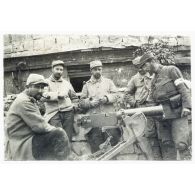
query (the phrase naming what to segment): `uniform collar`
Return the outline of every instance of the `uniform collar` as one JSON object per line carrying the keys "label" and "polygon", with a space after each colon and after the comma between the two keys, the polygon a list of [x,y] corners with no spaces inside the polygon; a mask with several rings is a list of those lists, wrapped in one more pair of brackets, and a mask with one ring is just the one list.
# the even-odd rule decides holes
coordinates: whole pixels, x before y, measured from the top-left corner
{"label": "uniform collar", "polygon": [[56,80],[53,76],[52,74],[49,78],[52,82],[62,82],[63,80],[61,76],[60,79]]}
{"label": "uniform collar", "polygon": [[153,75],[151,75],[147,72],[146,74],[142,75],[138,72],[139,79],[142,80],[145,78],[152,79],[153,77]]}
{"label": "uniform collar", "polygon": [[156,71],[156,74],[159,74],[164,66],[160,64],[159,65]]}
{"label": "uniform collar", "polygon": [[24,94],[29,98],[32,103],[37,103],[37,100],[33,97],[29,96],[29,94],[27,90],[24,90],[23,93]]}
{"label": "uniform collar", "polygon": [[91,76],[90,80],[88,81],[92,83],[97,83],[102,81],[103,79],[102,75],[99,79],[95,79],[94,76]]}

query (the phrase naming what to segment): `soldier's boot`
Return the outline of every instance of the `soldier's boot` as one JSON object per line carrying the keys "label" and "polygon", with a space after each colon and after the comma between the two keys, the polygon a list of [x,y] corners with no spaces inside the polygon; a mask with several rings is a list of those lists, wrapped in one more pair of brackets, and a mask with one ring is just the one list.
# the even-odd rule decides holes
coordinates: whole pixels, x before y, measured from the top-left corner
{"label": "soldier's boot", "polygon": [[173,141],[167,141],[162,143],[161,142],[161,147],[162,159],[165,160],[176,160],[176,148],[175,148],[173,143],[171,142]]}
{"label": "soldier's boot", "polygon": [[188,146],[184,143],[181,142],[176,145],[177,153],[177,160],[191,160],[191,152],[189,147],[188,149]]}
{"label": "soldier's boot", "polygon": [[148,137],[150,144],[152,148],[154,159],[155,160],[162,160],[162,155],[159,141],[157,137]]}
{"label": "soldier's boot", "polygon": [[139,139],[138,137],[138,144],[140,148],[145,155],[148,160],[154,160],[154,156],[153,153],[152,148],[148,139],[149,138],[144,137],[140,137]]}

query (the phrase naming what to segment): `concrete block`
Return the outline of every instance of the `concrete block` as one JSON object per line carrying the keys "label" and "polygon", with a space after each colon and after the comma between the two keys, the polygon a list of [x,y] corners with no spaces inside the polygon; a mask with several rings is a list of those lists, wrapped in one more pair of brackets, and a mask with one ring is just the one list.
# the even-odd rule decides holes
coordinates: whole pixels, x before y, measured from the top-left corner
{"label": "concrete block", "polygon": [[99,40],[99,36],[95,35],[85,35],[83,38],[84,43],[86,48],[95,48],[99,47],[100,44]]}
{"label": "concrete block", "polygon": [[4,54],[11,54],[13,51],[12,45],[7,45],[9,46],[5,46],[4,49]]}
{"label": "concrete block", "polygon": [[33,41],[34,45],[33,46],[33,50],[38,51],[43,51],[44,49],[44,40],[42,39],[38,39]]}
{"label": "concrete block", "polygon": [[177,37],[178,45],[182,45],[189,46],[191,45],[191,42],[190,37],[184,36],[179,36]]}
{"label": "concrete block", "polygon": [[139,37],[133,36],[124,36],[123,39],[122,45],[127,46],[141,46],[142,42],[140,41]]}
{"label": "concrete block", "polygon": [[121,44],[123,40],[123,37],[122,36],[118,36],[112,35],[108,37],[108,41],[113,44]]}
{"label": "concrete block", "polygon": [[13,52],[15,53],[24,51],[24,47],[22,42],[13,42],[12,46],[13,48]]}
{"label": "concrete block", "polygon": [[81,35],[71,35],[69,39],[70,40],[69,43],[73,49],[78,48],[82,48],[83,46],[83,42],[84,42]]}
{"label": "concrete block", "polygon": [[7,34],[3,36],[4,46],[8,46],[11,45],[11,35]]}
{"label": "concrete block", "polygon": [[48,37],[44,39],[44,43],[45,51],[49,50],[53,50],[51,49],[54,48],[58,45],[55,43],[55,37],[51,36],[52,37]]}
{"label": "concrete block", "polygon": [[32,37],[33,41],[34,40],[40,39],[45,37],[45,35],[41,34],[33,34]]}
{"label": "concrete block", "polygon": [[172,37],[168,38],[167,42],[168,40],[168,45],[172,46],[176,46],[177,44],[177,38],[175,37]]}
{"label": "concrete block", "polygon": [[25,40],[25,35],[23,34],[12,34],[11,36],[12,42],[21,42]]}
{"label": "concrete block", "polygon": [[24,43],[24,51],[32,51],[33,49],[33,40],[31,39],[27,39],[29,40],[25,40]]}
{"label": "concrete block", "polygon": [[5,54],[4,52],[4,58],[11,58],[12,56],[11,52],[10,54]]}
{"label": "concrete block", "polygon": [[139,154],[138,157],[137,161],[138,160],[147,160],[147,159],[144,154]]}
{"label": "concrete block", "polygon": [[65,48],[68,44],[69,46],[69,37],[71,36],[65,35],[57,35],[56,37],[55,35],[56,43],[56,44],[61,46],[61,47],[65,46]]}
{"label": "concrete block", "polygon": [[83,155],[91,154],[91,152],[89,144],[86,142],[72,142],[72,146],[73,150],[76,154],[80,156]]}
{"label": "concrete block", "polygon": [[102,36],[99,36],[99,41],[101,46],[105,46],[108,42],[109,44],[108,36],[104,35],[100,35]]}
{"label": "concrete block", "polygon": [[119,153],[122,154],[131,154],[135,153],[134,145],[133,144],[129,146]]}
{"label": "concrete block", "polygon": [[114,158],[117,160],[138,160],[139,156],[140,155],[134,154],[122,154],[124,155],[119,155]]}

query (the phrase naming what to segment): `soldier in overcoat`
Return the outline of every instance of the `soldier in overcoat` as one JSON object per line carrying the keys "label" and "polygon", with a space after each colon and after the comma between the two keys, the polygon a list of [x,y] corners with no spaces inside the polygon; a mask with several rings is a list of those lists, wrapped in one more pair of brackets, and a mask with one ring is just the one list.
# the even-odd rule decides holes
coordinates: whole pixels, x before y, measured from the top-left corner
{"label": "soldier in overcoat", "polygon": [[63,129],[55,127],[49,124],[41,114],[38,106],[37,105],[37,100],[40,100],[44,91],[44,87],[48,85],[43,76],[36,74],[30,74],[27,80],[26,85],[26,89],[21,93],[17,95],[17,97],[12,104],[9,110],[7,115],[5,124],[6,128],[6,135],[8,136],[8,140],[9,160],[65,160],[69,157],[70,149],[69,140],[67,135]]}
{"label": "soldier in overcoat", "polygon": [[[102,62],[99,60],[95,60],[91,62],[90,63],[90,68],[92,76],[91,77],[86,83],[83,87],[81,96],[80,107],[85,110],[88,114],[93,113],[104,113],[115,112],[115,109],[113,104],[116,102],[117,94],[117,90],[112,80],[109,79],[102,76]],[[121,137],[121,133],[119,129],[117,128],[110,129],[104,133],[103,133],[101,128],[92,128],[86,135],[88,141],[91,147],[92,154],[100,149],[99,146],[105,142],[108,136],[107,134],[112,135],[111,144],[112,145],[116,145]]]}

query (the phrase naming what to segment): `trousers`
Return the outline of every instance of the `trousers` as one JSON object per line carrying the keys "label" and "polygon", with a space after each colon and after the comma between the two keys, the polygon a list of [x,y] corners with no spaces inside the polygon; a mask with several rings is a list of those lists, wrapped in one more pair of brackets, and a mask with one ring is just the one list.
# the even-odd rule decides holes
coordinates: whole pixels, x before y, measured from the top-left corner
{"label": "trousers", "polygon": [[55,130],[44,134],[40,134],[34,135],[33,139],[32,140],[32,151],[33,155],[36,160],[66,160],[70,152],[70,146],[68,138],[65,132],[61,130]]}
{"label": "trousers", "polygon": [[189,141],[190,142],[189,138],[190,138],[189,134],[190,134],[188,122],[188,118],[187,117],[184,117],[180,118],[172,119],[168,120],[158,121],[158,132],[159,138],[161,141],[161,145],[162,155],[164,160],[176,160],[176,149],[180,150],[179,145],[181,143],[185,145],[186,145],[186,149],[189,145]]}
{"label": "trousers", "polygon": [[49,124],[50,124],[56,127],[60,127],[64,129],[70,141],[72,141],[72,138],[74,130],[74,125],[73,127],[74,119],[74,111],[72,110],[70,111],[62,112],[58,112],[49,120]]}
{"label": "trousers", "polygon": [[[157,133],[156,124],[156,120],[152,117],[147,116],[147,125],[144,132],[144,136],[138,140],[139,142],[139,146],[144,153],[147,159],[150,160],[161,160],[162,158],[161,149],[160,151],[160,146]],[[136,106],[140,108],[144,107],[146,107],[149,105],[145,104],[143,104],[141,105]]]}

